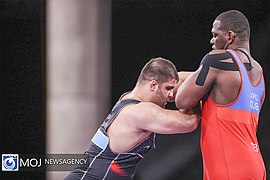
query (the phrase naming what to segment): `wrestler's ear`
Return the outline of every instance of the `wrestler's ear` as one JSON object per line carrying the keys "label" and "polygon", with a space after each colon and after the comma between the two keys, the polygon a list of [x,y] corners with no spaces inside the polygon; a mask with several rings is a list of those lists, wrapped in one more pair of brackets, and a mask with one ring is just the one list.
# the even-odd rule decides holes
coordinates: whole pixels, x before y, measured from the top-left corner
{"label": "wrestler's ear", "polygon": [[158,89],[158,84],[156,80],[151,80],[150,83],[150,90],[154,92],[155,91]]}
{"label": "wrestler's ear", "polygon": [[228,43],[231,44],[235,39],[235,33],[232,31],[228,31],[227,36]]}

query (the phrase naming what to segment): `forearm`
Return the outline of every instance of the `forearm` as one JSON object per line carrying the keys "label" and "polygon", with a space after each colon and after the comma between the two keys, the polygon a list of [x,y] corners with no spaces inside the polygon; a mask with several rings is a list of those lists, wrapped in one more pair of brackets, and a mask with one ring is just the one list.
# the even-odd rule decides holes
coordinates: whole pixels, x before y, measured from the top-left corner
{"label": "forearm", "polygon": [[183,118],[182,120],[181,120],[183,124],[183,127],[182,125],[181,129],[180,133],[185,133],[194,131],[197,127],[200,121],[200,117],[199,115],[194,113],[190,114],[191,112],[191,110],[187,112],[184,112],[184,113],[181,111],[179,111],[183,113]]}

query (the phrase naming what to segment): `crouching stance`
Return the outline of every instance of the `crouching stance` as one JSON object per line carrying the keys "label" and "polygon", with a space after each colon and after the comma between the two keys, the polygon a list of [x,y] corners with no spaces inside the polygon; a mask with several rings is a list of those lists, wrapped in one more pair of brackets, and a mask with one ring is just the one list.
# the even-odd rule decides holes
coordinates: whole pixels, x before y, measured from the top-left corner
{"label": "crouching stance", "polygon": [[89,147],[85,154],[88,161],[86,165],[77,168],[73,171],[65,178],[66,180],[81,179],[94,179],[125,180],[132,179],[135,173],[138,164],[145,154],[155,147],[155,137],[156,133],[163,134],[185,133],[193,131],[197,126],[200,118],[196,111],[192,109],[183,111],[165,109],[167,102],[174,97],[174,89],[179,79],[177,71],[173,63],[163,58],[156,58],[150,60],[142,69],[136,85],[133,90],[122,95],[109,114],[92,139]]}

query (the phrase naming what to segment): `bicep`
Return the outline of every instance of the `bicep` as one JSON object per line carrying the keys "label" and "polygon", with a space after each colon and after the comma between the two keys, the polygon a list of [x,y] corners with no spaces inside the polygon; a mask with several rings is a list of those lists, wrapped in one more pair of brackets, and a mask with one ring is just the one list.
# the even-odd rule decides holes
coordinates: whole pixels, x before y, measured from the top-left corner
{"label": "bicep", "polygon": [[141,106],[140,109],[140,113],[137,113],[137,126],[138,128],[157,133],[162,134],[184,133],[187,132],[194,130],[197,125],[197,120],[198,120],[196,115],[187,115],[182,113],[178,110],[172,110],[164,109],[152,103],[145,106]]}
{"label": "bicep", "polygon": [[200,68],[189,76],[186,81],[184,81],[182,85],[179,87],[177,92],[175,101],[176,105],[179,109],[182,108],[191,108],[197,105],[203,96],[210,90],[214,83],[216,75],[216,70],[210,67],[206,75],[203,80],[203,83],[198,83],[198,79],[199,81],[201,76],[202,70],[202,66],[200,66]]}

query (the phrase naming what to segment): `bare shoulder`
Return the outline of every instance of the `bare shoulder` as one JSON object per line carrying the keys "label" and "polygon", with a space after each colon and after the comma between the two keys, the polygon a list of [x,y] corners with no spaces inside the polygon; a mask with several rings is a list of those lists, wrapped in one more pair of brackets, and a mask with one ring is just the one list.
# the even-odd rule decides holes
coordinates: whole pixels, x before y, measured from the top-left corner
{"label": "bare shoulder", "polygon": [[126,125],[124,126],[135,127],[138,125],[136,125],[138,121],[138,120],[142,119],[147,114],[146,111],[149,106],[143,105],[146,103],[139,103],[135,104],[131,104],[127,105],[124,107],[122,109],[119,113],[115,119],[114,123],[121,123],[121,126]]}
{"label": "bare shoulder", "polygon": [[250,79],[253,85],[257,85],[255,84],[259,83],[263,76],[263,68],[256,60],[252,59],[252,66],[253,68],[251,70],[249,74]]}
{"label": "bare shoulder", "polygon": [[262,67],[257,61],[253,59],[253,65],[258,71],[262,73],[263,72],[263,68]]}

